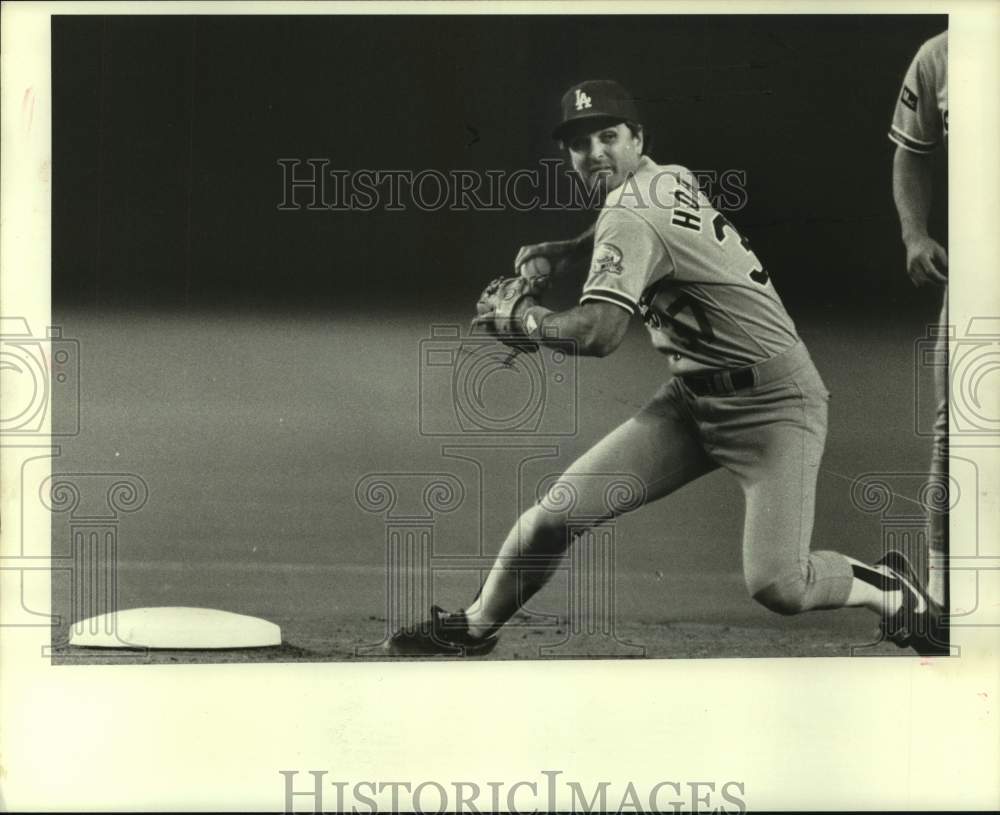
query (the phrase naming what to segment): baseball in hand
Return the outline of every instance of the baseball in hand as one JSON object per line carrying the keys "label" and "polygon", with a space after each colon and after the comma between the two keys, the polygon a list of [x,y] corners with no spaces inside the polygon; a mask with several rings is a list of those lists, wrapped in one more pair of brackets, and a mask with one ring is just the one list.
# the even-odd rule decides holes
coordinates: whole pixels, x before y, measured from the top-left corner
{"label": "baseball in hand", "polygon": [[548,260],[542,256],[536,256],[521,264],[520,271],[521,275],[526,278],[543,277],[548,276],[551,272],[551,266]]}

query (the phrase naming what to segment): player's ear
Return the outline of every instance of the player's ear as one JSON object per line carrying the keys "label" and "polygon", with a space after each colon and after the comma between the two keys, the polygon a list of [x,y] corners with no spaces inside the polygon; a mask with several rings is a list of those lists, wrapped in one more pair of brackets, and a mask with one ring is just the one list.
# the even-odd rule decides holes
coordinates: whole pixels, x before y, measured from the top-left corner
{"label": "player's ear", "polygon": [[634,140],[638,142],[636,149],[637,154],[642,155],[644,151],[645,141],[645,135],[643,127],[641,124],[633,122],[626,122],[626,125],[630,131]]}

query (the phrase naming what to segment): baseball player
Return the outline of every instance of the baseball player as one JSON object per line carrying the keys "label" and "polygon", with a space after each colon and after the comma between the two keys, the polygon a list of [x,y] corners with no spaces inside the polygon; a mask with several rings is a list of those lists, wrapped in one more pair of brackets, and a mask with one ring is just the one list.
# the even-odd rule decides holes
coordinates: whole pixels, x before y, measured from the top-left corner
{"label": "baseball player", "polygon": [[[934,629],[938,611],[904,556],[892,551],[872,567],[833,551],[810,551],[816,480],[825,443],[828,393],[764,267],[744,236],[700,193],[693,175],[681,165],[658,165],[644,153],[645,134],[634,101],[616,81],[592,80],[575,85],[562,97],[562,118],[552,135],[566,147],[575,170],[589,187],[600,185],[608,191],[593,231],[575,241],[540,244],[519,253],[522,261],[545,254],[557,266],[582,245],[592,245],[589,272],[577,307],[555,313],[538,302],[536,281],[520,276],[494,282],[482,296],[475,325],[493,330],[501,341],[522,349],[541,343],[583,355],[605,357],[617,349],[633,316],[641,316],[671,375],[640,411],[582,455],[512,527],[476,599],[467,609],[450,614],[435,606],[428,621],[396,632],[386,644],[390,655],[481,655],[494,649],[502,625],[545,584],[569,545],[567,493],[573,495],[573,518],[606,519],[659,499],[720,466],[735,475],[746,498],[743,552],[745,579],[751,597],[776,613],[789,615],[815,609],[863,606],[881,616],[884,636],[923,653],[939,652]],[[605,503],[609,485],[621,476],[626,473],[645,485],[641,500],[610,507]]]}
{"label": "baseball player", "polygon": [[[947,31],[927,41],[920,47],[905,76],[895,108],[889,136],[896,146],[893,164],[893,194],[900,221],[908,274],[915,286],[931,285],[942,288],[943,293],[935,355],[939,360],[947,359],[947,285],[948,259],[946,250],[928,234],[928,219],[932,196],[932,153],[948,142]],[[947,499],[948,417],[947,368],[941,365],[935,367],[936,409],[930,471],[931,494],[940,502],[929,510],[928,549],[929,572],[928,589],[932,597],[946,605],[946,562],[948,547]]]}

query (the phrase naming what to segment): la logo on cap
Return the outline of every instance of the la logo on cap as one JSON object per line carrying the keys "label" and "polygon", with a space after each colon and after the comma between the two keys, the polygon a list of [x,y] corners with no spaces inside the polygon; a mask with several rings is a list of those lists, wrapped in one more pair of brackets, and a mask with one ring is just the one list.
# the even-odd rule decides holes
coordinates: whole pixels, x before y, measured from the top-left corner
{"label": "la logo on cap", "polygon": [[592,108],[592,101],[590,96],[578,89],[575,90],[575,105],[577,112],[585,108]]}

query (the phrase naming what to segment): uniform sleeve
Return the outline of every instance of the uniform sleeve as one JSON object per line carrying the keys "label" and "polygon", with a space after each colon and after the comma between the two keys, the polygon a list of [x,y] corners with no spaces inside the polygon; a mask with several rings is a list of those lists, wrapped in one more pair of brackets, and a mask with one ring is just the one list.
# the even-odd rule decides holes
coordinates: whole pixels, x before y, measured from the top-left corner
{"label": "uniform sleeve", "polygon": [[616,207],[605,210],[599,219],[595,233],[595,242],[589,274],[582,291],[580,302],[601,301],[613,303],[632,313],[637,312],[639,300],[658,266],[670,263],[663,245],[653,228],[638,215],[625,208]]}
{"label": "uniform sleeve", "polygon": [[895,108],[889,138],[898,145],[912,152],[926,154],[934,151],[942,139],[942,124],[937,105],[937,91],[933,63],[927,56],[927,48],[922,46],[914,58],[905,76]]}

